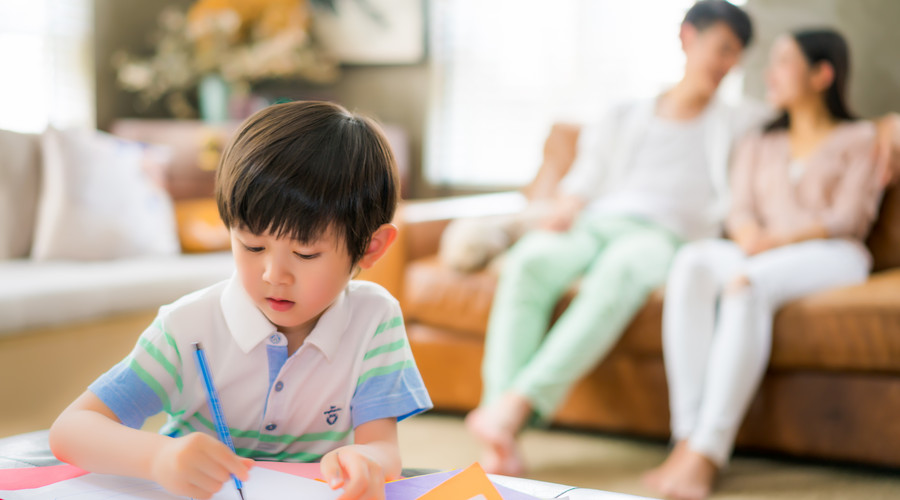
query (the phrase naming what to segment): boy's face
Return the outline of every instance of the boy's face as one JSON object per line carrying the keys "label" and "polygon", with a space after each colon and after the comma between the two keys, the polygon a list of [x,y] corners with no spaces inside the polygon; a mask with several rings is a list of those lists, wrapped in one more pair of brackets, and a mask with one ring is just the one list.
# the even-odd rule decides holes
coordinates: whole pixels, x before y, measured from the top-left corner
{"label": "boy's face", "polygon": [[269,234],[257,235],[239,228],[231,228],[232,249],[238,274],[244,288],[254,303],[281,332],[290,338],[293,333],[304,336],[310,332],[323,312],[329,307],[351,278],[351,261],[343,241],[339,241],[330,230],[313,243],[303,244],[289,238],[276,238]]}
{"label": "boy's face", "polygon": [[714,93],[722,80],[739,61],[743,51],[743,46],[740,40],[731,28],[725,22],[717,22],[700,31],[688,22],[682,26],[681,40],[686,57],[685,77],[698,86],[700,91],[710,94]]}

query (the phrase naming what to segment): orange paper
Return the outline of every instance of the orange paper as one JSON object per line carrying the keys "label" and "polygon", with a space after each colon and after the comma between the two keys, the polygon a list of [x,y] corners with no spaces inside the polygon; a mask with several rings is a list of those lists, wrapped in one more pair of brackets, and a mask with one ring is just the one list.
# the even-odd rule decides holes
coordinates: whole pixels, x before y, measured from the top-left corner
{"label": "orange paper", "polygon": [[477,462],[473,464],[420,497],[419,500],[503,500],[499,492],[491,482],[482,468]]}

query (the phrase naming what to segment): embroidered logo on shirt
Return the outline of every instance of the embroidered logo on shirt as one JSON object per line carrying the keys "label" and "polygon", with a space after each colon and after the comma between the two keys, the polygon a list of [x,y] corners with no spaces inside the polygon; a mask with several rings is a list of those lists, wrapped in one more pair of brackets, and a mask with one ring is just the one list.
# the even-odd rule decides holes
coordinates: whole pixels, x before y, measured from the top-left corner
{"label": "embroidered logo on shirt", "polygon": [[337,422],[338,418],[338,413],[342,410],[332,405],[329,410],[328,410],[323,413],[326,417],[326,421],[329,425],[333,425]]}

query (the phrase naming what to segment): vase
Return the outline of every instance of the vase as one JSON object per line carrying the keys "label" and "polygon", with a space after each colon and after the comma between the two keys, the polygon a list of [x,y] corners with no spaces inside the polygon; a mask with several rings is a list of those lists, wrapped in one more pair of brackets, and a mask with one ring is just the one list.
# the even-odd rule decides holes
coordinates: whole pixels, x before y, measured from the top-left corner
{"label": "vase", "polygon": [[198,90],[199,111],[202,121],[209,123],[222,123],[228,120],[229,116],[229,106],[230,90],[229,85],[221,75],[217,74],[210,74],[203,77],[199,83]]}

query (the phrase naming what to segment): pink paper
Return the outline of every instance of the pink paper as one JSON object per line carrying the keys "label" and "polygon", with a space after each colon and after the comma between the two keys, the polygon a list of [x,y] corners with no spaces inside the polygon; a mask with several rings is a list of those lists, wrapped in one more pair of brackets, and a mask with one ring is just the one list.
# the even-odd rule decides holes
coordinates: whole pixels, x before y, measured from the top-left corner
{"label": "pink paper", "polygon": [[6,469],[0,469],[0,490],[12,490],[36,488],[57,482],[81,476],[88,472],[71,465],[65,464],[53,466]]}
{"label": "pink paper", "polygon": [[[6,469],[0,469],[0,490],[15,490],[37,488],[61,481],[78,477],[88,472],[69,464],[53,466]],[[311,479],[322,479],[318,463],[290,463],[257,461],[256,466]]]}
{"label": "pink paper", "polygon": [[281,462],[257,461],[256,466],[310,479],[323,480],[320,470],[320,464],[316,463],[297,463]]}

